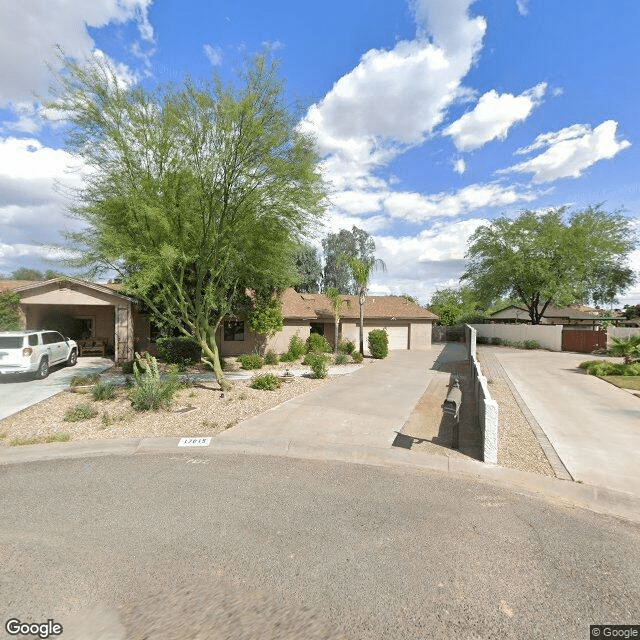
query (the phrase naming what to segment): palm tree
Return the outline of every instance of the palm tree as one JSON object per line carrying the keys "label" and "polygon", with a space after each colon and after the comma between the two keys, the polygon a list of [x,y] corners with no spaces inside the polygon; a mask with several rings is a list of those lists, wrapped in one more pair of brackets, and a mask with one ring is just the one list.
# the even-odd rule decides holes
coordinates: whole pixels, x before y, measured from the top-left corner
{"label": "palm tree", "polygon": [[325,292],[326,297],[328,298],[331,304],[335,322],[335,342],[334,351],[336,354],[338,350],[339,334],[339,325],[341,314],[342,305],[344,301],[339,291],[334,287],[329,287]]}
{"label": "palm tree", "polygon": [[372,272],[379,267],[382,271],[386,271],[386,265],[381,259],[375,259],[371,261],[364,261],[358,258],[343,256],[343,260],[349,265],[352,275],[358,287],[359,302],[360,308],[360,344],[359,348],[362,355],[364,355],[364,309],[370,277]]}
{"label": "palm tree", "polygon": [[640,336],[630,336],[626,338],[622,338],[612,337],[613,343],[610,351],[613,356],[621,356],[624,360],[624,364],[631,364],[640,354]]}

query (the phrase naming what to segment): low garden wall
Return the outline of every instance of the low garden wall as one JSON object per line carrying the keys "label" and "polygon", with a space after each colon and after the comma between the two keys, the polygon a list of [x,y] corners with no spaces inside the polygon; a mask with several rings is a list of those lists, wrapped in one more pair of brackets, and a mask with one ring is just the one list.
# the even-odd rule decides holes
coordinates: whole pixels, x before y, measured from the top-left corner
{"label": "low garden wall", "polygon": [[471,325],[464,326],[467,357],[469,361],[471,382],[470,386],[473,391],[473,402],[475,422],[482,432],[483,459],[484,463],[497,464],[498,444],[499,440],[498,427],[498,403],[492,399],[488,389],[487,380],[483,375],[476,356],[476,346],[477,330]]}
{"label": "low garden wall", "polygon": [[540,345],[540,347],[554,351],[562,351],[562,325],[538,325],[516,324],[507,324],[493,323],[491,324],[478,324],[470,325],[477,333],[477,337],[496,338],[500,338],[514,342],[524,342],[527,340],[536,340]]}

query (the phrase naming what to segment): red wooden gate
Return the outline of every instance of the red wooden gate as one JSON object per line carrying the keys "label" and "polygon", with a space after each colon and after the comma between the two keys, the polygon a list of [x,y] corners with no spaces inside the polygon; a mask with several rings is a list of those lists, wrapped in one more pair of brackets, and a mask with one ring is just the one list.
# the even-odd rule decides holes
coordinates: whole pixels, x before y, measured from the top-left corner
{"label": "red wooden gate", "polygon": [[607,334],[603,331],[569,329],[563,329],[562,334],[562,350],[586,353],[591,353],[597,349],[606,349],[607,339]]}

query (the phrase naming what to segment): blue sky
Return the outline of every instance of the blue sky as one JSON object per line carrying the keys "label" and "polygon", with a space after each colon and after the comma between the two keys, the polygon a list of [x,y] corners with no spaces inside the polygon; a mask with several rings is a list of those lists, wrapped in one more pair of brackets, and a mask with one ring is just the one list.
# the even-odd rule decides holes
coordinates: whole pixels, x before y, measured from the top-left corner
{"label": "blue sky", "polygon": [[[24,266],[49,269],[47,243],[60,242],[60,231],[75,224],[64,216],[69,202],[66,187],[78,185],[77,162],[67,154],[56,130],[39,118],[50,81],[47,64],[55,66],[55,45],[75,56],[107,55],[125,81],[148,84],[208,76],[212,68],[225,78],[232,78],[246,56],[267,47],[280,59],[289,104],[300,106],[300,126],[316,137],[324,174],[331,188],[323,234],[356,225],[371,233],[388,272],[373,274],[372,293],[411,293],[425,303],[435,289],[456,284],[463,269],[467,239],[477,227],[500,215],[516,216],[521,210],[567,205],[574,210],[602,202],[607,210],[623,209],[640,231],[639,148],[640,110],[640,49],[637,45],[640,4],[635,0],[619,0],[608,5],[600,0],[347,0],[310,3],[288,0],[182,0],[95,0],[91,3],[26,0],[0,10],[0,274]],[[623,297],[620,303],[640,303],[640,282]],[[640,252],[633,253],[632,267],[640,271]]]}

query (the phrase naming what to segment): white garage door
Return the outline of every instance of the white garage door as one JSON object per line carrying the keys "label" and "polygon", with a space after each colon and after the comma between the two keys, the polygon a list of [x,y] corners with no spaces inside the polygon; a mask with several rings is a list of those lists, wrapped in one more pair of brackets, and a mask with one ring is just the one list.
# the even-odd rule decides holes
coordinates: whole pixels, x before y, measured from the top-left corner
{"label": "white garage door", "polygon": [[387,327],[387,331],[389,339],[389,350],[408,350],[408,326],[393,326],[391,327]]}

